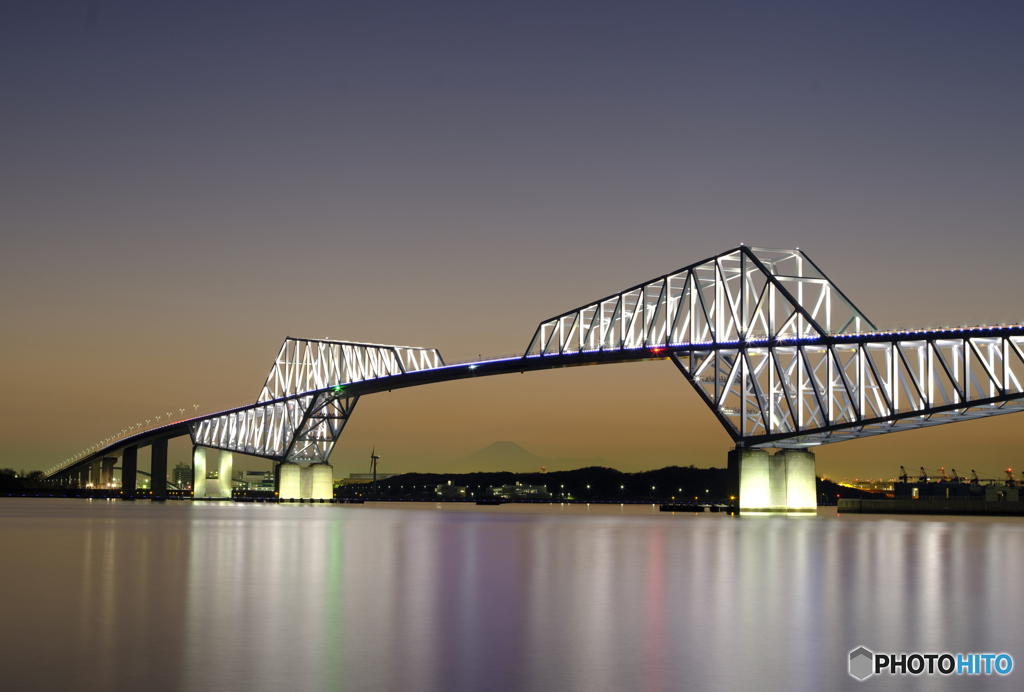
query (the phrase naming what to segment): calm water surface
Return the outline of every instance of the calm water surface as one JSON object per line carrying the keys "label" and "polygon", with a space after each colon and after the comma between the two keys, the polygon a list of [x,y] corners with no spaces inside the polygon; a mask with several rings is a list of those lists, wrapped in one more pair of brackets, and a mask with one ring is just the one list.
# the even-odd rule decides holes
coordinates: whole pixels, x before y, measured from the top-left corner
{"label": "calm water surface", "polygon": [[[1021,606],[1024,568],[1024,520],[839,517],[740,517],[661,514],[650,507],[490,507],[435,505],[294,506],[2,499],[0,503],[0,650],[4,659],[0,689],[21,690],[646,690],[1019,689],[1024,681],[1024,610]],[[847,653],[861,644],[874,651],[1007,652],[1015,658],[1015,671],[1009,676],[873,677],[861,684],[847,675]]]}

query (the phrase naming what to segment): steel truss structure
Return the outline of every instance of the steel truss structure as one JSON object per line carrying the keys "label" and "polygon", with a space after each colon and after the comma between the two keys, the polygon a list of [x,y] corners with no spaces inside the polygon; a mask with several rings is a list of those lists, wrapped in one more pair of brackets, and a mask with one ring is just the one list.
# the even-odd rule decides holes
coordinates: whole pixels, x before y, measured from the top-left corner
{"label": "steel truss structure", "polygon": [[801,250],[764,250],[744,246],[541,322],[527,350],[526,357],[641,348],[664,348],[697,344],[713,345],[768,339],[799,338],[860,332],[876,328]]}
{"label": "steel truss structure", "polygon": [[331,387],[440,367],[445,364],[437,349],[324,340],[298,339],[288,337],[284,342],[259,397],[258,402],[264,402]]}
{"label": "steel truss structure", "polygon": [[802,251],[742,247],[541,322],[524,357],[541,359],[599,352],[638,350],[669,357],[703,398],[738,446],[798,448],[1024,410],[1024,355],[1024,327],[1010,327],[881,333]]}
{"label": "steel truss structure", "polygon": [[797,448],[1020,411],[1024,411],[1024,353],[1024,327],[1008,327],[855,335],[848,337],[823,337],[750,344],[732,348],[695,348],[670,352],[670,358],[698,391],[739,446]]}
{"label": "steel truss structure", "polygon": [[442,367],[445,363],[436,349],[289,338],[285,340],[255,405],[218,416],[198,420],[189,424],[193,444],[269,458],[278,461],[326,463],[359,397],[344,394],[345,385]]}
{"label": "steel truss structure", "polygon": [[803,251],[740,247],[540,322],[524,355],[447,366],[436,349],[309,339],[286,339],[255,404],[136,433],[94,448],[51,469],[47,477],[67,473],[118,449],[188,433],[196,445],[291,462],[326,463],[360,396],[402,387],[530,370],[669,358],[703,398],[738,446],[798,448],[1024,410],[1024,325],[917,331],[879,331]]}

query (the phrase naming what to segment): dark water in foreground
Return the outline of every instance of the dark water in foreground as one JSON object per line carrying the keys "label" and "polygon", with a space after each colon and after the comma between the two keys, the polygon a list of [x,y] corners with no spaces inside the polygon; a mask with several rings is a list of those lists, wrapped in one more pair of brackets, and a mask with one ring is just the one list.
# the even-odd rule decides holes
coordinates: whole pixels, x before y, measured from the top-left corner
{"label": "dark water in foreground", "polygon": [[[5,498],[0,501],[0,690],[644,690],[1019,689],[1024,681],[1024,610],[1021,606],[1024,568],[1024,520],[844,517],[665,516],[648,507],[497,507],[200,505]],[[1015,670],[1008,676],[872,677],[861,684],[847,675],[847,654],[861,644],[874,651],[1005,652],[1014,656]]]}

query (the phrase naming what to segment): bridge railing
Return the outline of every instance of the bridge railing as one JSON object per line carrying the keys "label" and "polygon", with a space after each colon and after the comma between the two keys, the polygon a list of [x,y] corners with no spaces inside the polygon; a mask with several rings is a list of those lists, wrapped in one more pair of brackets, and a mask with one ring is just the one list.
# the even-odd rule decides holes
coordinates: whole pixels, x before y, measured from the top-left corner
{"label": "bridge railing", "polygon": [[511,353],[495,355],[481,355],[475,358],[464,358],[446,362],[445,366],[453,366],[500,361],[513,360],[523,358],[525,354],[520,352],[515,353]]}

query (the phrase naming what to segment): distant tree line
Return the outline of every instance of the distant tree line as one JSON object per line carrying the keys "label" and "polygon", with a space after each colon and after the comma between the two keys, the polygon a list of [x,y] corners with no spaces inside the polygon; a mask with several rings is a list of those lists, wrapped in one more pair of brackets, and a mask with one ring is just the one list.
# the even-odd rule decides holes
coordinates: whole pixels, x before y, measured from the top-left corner
{"label": "distant tree line", "polygon": [[42,471],[37,470],[26,472],[22,469],[20,473],[14,469],[10,468],[2,468],[0,471],[0,488],[7,490],[27,488],[35,488],[39,486],[44,475]]}
{"label": "distant tree line", "polygon": [[[437,486],[448,485],[466,487],[466,499],[486,497],[490,488],[516,484],[544,485],[554,500],[646,502],[724,502],[729,500],[727,470],[723,468],[698,468],[692,465],[687,467],[671,466],[660,469],[630,473],[597,466],[565,471],[517,473],[509,472],[486,472],[439,474],[435,473],[410,473],[393,476],[377,482],[378,496],[410,499],[435,497]],[[834,505],[838,496],[844,498],[874,497],[871,493],[841,486],[819,479],[817,484],[818,502],[823,505]],[[367,483],[340,488],[339,496],[365,495],[373,491]]]}
{"label": "distant tree line", "polygon": [[[554,499],[606,501],[660,501],[677,498],[720,500],[726,496],[726,474],[724,469],[707,469],[674,466],[656,470],[633,473],[625,473],[612,468],[594,466],[575,470],[563,471],[518,473],[508,472],[484,472],[440,474],[434,473],[411,473],[394,476],[378,482],[378,495],[383,497],[408,498],[433,497],[437,486],[450,484],[467,488],[467,499],[485,497],[490,488],[517,484],[545,486]],[[344,487],[343,495],[371,492],[369,486],[361,484]]]}

